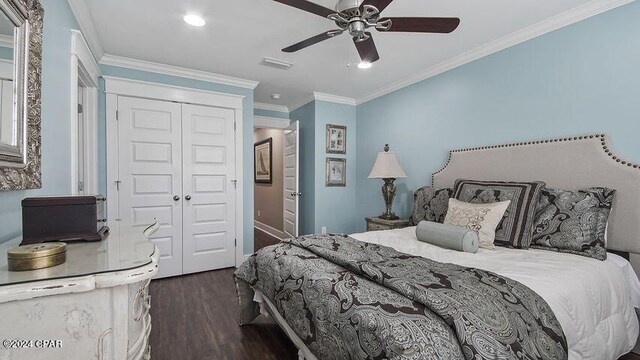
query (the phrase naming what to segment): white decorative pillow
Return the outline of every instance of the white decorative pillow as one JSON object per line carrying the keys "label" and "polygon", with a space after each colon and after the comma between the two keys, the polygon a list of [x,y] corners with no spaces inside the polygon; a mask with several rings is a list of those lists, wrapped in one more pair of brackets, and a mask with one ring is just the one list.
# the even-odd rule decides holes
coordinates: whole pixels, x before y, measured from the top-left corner
{"label": "white decorative pillow", "polygon": [[483,204],[467,203],[451,198],[449,200],[448,211],[444,220],[444,224],[459,226],[478,232],[479,240],[479,247],[489,249],[494,249],[495,231],[510,203],[510,200],[500,202]]}

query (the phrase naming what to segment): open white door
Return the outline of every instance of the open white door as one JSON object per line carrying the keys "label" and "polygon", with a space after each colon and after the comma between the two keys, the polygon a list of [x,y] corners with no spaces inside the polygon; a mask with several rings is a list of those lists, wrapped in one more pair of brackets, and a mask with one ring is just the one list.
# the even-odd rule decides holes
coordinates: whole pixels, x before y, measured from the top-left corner
{"label": "open white door", "polygon": [[299,190],[299,121],[294,121],[288,128],[284,130],[284,175],[283,214],[283,228],[285,236],[290,237],[297,237],[299,232],[298,222],[299,204],[301,194]]}

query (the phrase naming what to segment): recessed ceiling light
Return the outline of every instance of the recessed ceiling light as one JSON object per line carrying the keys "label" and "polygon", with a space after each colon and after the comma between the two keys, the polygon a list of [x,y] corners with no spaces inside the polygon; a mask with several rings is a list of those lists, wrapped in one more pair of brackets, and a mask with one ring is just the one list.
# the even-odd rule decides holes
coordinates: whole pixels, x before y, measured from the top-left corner
{"label": "recessed ceiling light", "polygon": [[188,14],[183,17],[183,20],[188,24],[195,27],[201,27],[205,25],[206,24],[205,20],[201,17],[197,15],[193,14]]}
{"label": "recessed ceiling light", "polygon": [[372,67],[372,63],[363,61],[364,62],[361,62],[357,65],[359,69],[368,69]]}
{"label": "recessed ceiling light", "polygon": [[271,98],[275,100],[277,100],[281,98],[281,95],[276,93],[275,93],[271,95]]}

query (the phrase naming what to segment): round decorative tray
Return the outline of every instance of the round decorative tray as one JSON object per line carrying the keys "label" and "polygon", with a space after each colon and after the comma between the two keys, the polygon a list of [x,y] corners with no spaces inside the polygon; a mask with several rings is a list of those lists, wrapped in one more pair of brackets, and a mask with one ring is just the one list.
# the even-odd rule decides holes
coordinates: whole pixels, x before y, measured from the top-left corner
{"label": "round decorative tray", "polygon": [[66,262],[66,244],[61,242],[52,242],[50,243],[32,244],[13,248],[7,251],[8,261],[8,266],[10,271],[22,271],[40,269],[55,266]]}

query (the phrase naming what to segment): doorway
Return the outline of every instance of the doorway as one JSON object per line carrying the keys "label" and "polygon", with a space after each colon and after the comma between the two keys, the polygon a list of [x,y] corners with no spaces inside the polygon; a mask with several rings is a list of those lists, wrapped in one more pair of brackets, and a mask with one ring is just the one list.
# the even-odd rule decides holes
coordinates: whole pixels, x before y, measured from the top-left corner
{"label": "doorway", "polygon": [[89,163],[88,158],[86,155],[87,151],[86,144],[88,143],[87,138],[87,130],[85,122],[86,122],[84,112],[84,102],[86,90],[85,86],[79,81],[77,89],[77,114],[77,161],[75,165],[77,167],[76,171],[78,180],[77,187],[77,194],[83,195],[87,195],[87,175],[89,172],[88,167],[94,165]]}
{"label": "doorway", "polygon": [[298,145],[299,141],[298,122],[289,125],[289,120],[278,119],[279,123],[273,120],[267,121],[256,118],[254,122],[254,244],[255,251],[263,247],[276,243],[285,238],[293,237],[298,235],[298,212],[300,197],[298,175],[299,156]]}
{"label": "doorway", "polygon": [[97,195],[98,191],[97,136],[97,86],[92,79],[83,68],[82,64],[78,64],[77,71],[77,80],[72,98],[73,108],[71,131],[71,144],[72,148],[71,157],[72,166],[71,169],[72,189],[71,193],[77,195]]}
{"label": "doorway", "polygon": [[160,222],[160,229],[151,239],[160,251],[160,269],[157,278],[231,267],[235,265],[235,252],[236,240],[235,227],[236,187],[235,148],[234,111],[230,109],[120,96],[117,98],[118,124],[118,170],[120,182],[118,188],[118,213],[121,220],[121,228],[143,228],[156,219]]}
{"label": "doorway", "polygon": [[130,230],[131,242],[126,246],[133,246],[144,228],[158,219],[161,229],[150,239],[155,243],[160,256],[158,277],[178,275],[240,265],[244,261],[243,202],[243,100],[245,96],[185,88],[105,76],[107,143],[107,224],[113,231],[122,234]]}

